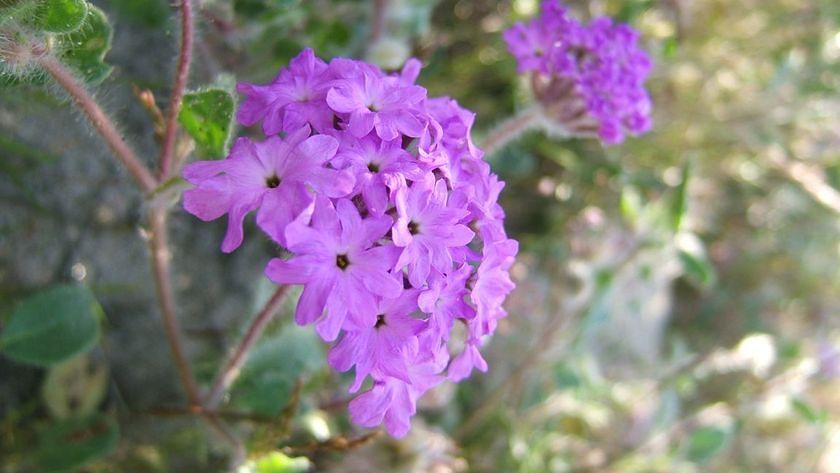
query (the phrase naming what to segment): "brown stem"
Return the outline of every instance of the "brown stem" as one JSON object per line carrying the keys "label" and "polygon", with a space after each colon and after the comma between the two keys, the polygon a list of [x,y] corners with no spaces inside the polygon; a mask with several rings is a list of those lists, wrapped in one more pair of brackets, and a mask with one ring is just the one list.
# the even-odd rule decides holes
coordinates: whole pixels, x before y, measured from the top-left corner
{"label": "brown stem", "polygon": [[162,206],[156,206],[150,210],[150,246],[156,289],[165,331],[181,382],[184,387],[190,406],[200,405],[200,394],[194,376],[184,351],[181,339],[181,331],[175,314],[175,310],[170,269],[170,254],[167,238],[167,209]]}
{"label": "brown stem", "polygon": [[162,181],[169,177],[172,160],[173,151],[178,125],[177,120],[181,107],[184,92],[188,78],[192,58],[193,34],[192,0],[181,0],[181,47],[171,96],[167,113],[166,130],[160,157],[160,177]]}
{"label": "brown stem", "polygon": [[148,192],[152,191],[157,185],[156,179],[125,141],[117,129],[112,119],[107,115],[84,87],[63,64],[51,55],[44,55],[38,60],[41,66],[72,98],[76,105],[80,107],[94,127],[104,139],[114,154],[127,169],[138,183],[143,191]]}
{"label": "brown stem", "polygon": [[369,45],[375,44],[380,38],[384,30],[387,6],[388,0],[373,0],[372,5],[371,30],[370,34]]}
{"label": "brown stem", "polygon": [[220,403],[226,392],[238,376],[241,368],[247,358],[247,354],[259,338],[267,325],[280,306],[290,286],[279,286],[251,323],[242,339],[216,378],[210,392],[205,398],[203,406],[207,409],[215,409]]}
{"label": "brown stem", "polygon": [[517,138],[524,132],[535,126],[539,117],[539,109],[535,106],[525,110],[501,123],[488,134],[479,146],[484,151],[486,156],[490,156],[501,149],[509,143]]}

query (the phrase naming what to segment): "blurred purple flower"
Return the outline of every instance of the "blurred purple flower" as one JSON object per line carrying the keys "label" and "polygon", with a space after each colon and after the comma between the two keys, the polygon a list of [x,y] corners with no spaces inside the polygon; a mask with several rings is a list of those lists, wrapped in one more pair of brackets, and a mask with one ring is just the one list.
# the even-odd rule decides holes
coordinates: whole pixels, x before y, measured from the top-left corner
{"label": "blurred purple flower", "polygon": [[541,15],[527,23],[518,23],[503,33],[509,50],[516,59],[520,73],[532,73],[532,87],[546,117],[564,133],[587,135],[597,133],[605,144],[621,143],[627,133],[637,135],[651,129],[651,102],[644,85],[652,67],[651,59],[638,45],[638,33],[627,25],[613,23],[611,19],[604,17],[597,18],[585,26],[568,15],[566,10],[558,0],[547,0],[542,3]]}

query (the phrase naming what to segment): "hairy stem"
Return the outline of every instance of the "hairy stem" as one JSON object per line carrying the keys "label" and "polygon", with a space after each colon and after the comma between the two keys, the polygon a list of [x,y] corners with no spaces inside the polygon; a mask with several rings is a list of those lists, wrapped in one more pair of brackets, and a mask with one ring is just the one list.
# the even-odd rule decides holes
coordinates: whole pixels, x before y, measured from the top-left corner
{"label": "hairy stem", "polygon": [[40,66],[70,95],[77,106],[82,110],[96,130],[104,139],[114,154],[132,175],[144,192],[151,192],[157,185],[156,180],[150,171],[140,160],[133,150],[125,141],[117,129],[112,119],[108,116],[85,88],[62,63],[52,56],[44,55],[39,60]]}
{"label": "hairy stem", "polygon": [[168,246],[167,229],[167,212],[165,207],[159,206],[153,208],[150,213],[150,248],[156,289],[165,331],[181,382],[185,390],[190,405],[195,406],[200,405],[200,396],[196,381],[185,353],[181,339],[181,331],[176,317],[170,269],[170,251]]}
{"label": "hairy stem", "polygon": [[225,394],[238,376],[249,352],[261,335],[268,323],[279,308],[288,291],[289,286],[279,286],[251,323],[240,342],[217,376],[211,390],[205,398],[204,407],[213,410],[219,405]]}
{"label": "hairy stem", "polygon": [[526,109],[512,117],[507,119],[498,125],[485,136],[479,146],[484,151],[486,156],[490,156],[503,148],[508,144],[518,138],[525,132],[533,128],[537,125],[540,115],[539,109],[535,106]]}
{"label": "hairy stem", "polygon": [[166,128],[160,158],[160,179],[164,180],[170,176],[174,145],[178,127],[177,119],[181,108],[183,96],[189,74],[192,59],[193,39],[194,32],[192,12],[192,0],[181,0],[181,46],[173,88],[167,111]]}

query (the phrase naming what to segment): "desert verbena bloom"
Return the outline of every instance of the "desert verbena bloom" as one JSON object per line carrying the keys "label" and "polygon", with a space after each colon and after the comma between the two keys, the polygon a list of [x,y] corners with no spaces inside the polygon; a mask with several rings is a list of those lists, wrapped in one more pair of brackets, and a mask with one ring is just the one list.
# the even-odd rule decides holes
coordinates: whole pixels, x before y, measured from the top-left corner
{"label": "desert verbena bloom", "polygon": [[[264,272],[273,283],[303,285],[294,320],[301,325],[313,324],[318,334],[333,345],[328,358],[330,366],[341,372],[355,370],[350,392],[364,391],[349,404],[350,417],[358,426],[373,427],[383,423],[390,435],[406,435],[419,397],[442,382],[465,379],[474,369],[485,371],[488,367],[479,350],[506,314],[501,305],[515,286],[508,275],[519,245],[505,234],[504,213],[497,201],[503,186],[469,136],[475,115],[448,97],[428,98],[426,89],[415,84],[421,64],[411,59],[399,73],[387,74],[371,64],[339,57],[326,64],[307,48],[268,85],[240,84],[239,91],[246,96],[237,116],[242,125],[259,125],[267,139],[239,138],[225,160],[194,162],[184,169],[184,176],[194,187],[184,193],[184,208],[205,221],[228,215],[228,230],[221,249],[230,252],[242,243],[244,216],[255,210],[259,229],[289,252],[288,257],[270,259]],[[452,335],[460,323],[466,336]]]}
{"label": "desert verbena bloom", "polygon": [[558,0],[545,0],[541,7],[541,14],[527,23],[518,23],[503,33],[512,55],[517,59],[519,73],[530,73],[533,92],[541,107],[550,129],[573,135],[589,135],[597,133],[605,144],[614,144],[623,141],[627,133],[636,135],[648,131],[651,126],[651,101],[643,85],[652,67],[651,59],[638,45],[638,33],[627,25],[614,23],[610,18],[600,17],[585,25],[573,18]]}

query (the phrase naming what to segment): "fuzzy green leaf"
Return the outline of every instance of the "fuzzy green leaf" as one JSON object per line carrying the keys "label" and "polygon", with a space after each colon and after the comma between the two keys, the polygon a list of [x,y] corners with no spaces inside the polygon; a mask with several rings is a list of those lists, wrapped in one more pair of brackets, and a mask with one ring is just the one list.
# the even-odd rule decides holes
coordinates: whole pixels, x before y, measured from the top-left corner
{"label": "fuzzy green leaf", "polygon": [[234,105],[234,99],[231,93],[224,89],[214,88],[185,94],[182,107],[178,118],[182,126],[196,142],[197,154],[206,158],[220,158],[224,156],[231,135]]}
{"label": "fuzzy green leaf", "polygon": [[94,84],[101,82],[111,73],[112,67],[104,63],[105,56],[111,46],[113,32],[106,16],[101,10],[94,6],[90,6],[84,22],[76,31],[56,37],[61,58],[66,64],[78,72],[85,81]]}
{"label": "fuzzy green leaf", "polygon": [[59,33],[68,33],[77,30],[83,23],[88,12],[88,5],[86,1],[82,0],[41,0],[33,16],[33,26],[39,29],[50,32]]}
{"label": "fuzzy green leaf", "polygon": [[21,362],[42,366],[51,366],[88,350],[96,343],[100,334],[99,319],[101,315],[101,308],[91,292],[83,286],[63,285],[54,287],[39,293],[23,301],[13,313],[8,324],[0,337],[0,350],[9,357]]}

